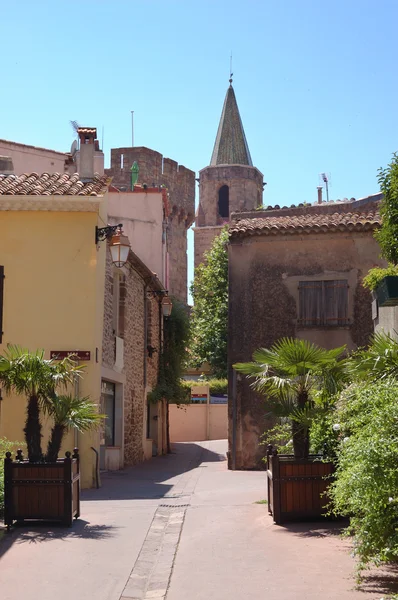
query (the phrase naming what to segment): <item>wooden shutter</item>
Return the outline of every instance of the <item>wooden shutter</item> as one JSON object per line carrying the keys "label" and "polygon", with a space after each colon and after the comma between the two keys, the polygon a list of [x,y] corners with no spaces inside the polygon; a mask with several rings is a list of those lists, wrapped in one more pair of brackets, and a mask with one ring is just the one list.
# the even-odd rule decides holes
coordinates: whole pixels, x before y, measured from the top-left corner
{"label": "wooden shutter", "polygon": [[299,321],[302,325],[311,326],[321,325],[323,320],[323,290],[322,281],[303,281],[299,283]]}
{"label": "wooden shutter", "polygon": [[324,281],[324,302],[325,326],[335,326],[348,324],[348,284],[347,280]]}
{"label": "wooden shutter", "polygon": [[3,303],[4,277],[5,279],[4,272],[4,267],[0,265],[0,343],[2,343],[3,331]]}

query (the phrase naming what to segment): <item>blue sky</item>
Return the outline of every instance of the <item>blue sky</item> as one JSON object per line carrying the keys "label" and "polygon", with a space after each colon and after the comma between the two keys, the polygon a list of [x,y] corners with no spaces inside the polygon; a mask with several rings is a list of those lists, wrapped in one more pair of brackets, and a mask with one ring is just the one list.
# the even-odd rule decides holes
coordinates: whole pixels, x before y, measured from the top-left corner
{"label": "blue sky", "polygon": [[[378,192],[377,168],[387,164],[393,151],[398,150],[396,51],[396,27],[398,11],[397,0],[334,0],[328,3],[317,0],[185,0],[97,1],[41,2],[23,1],[2,8],[2,92],[0,96],[0,138],[67,151],[74,137],[69,121],[104,129],[104,149],[108,166],[110,148],[131,145],[131,109],[135,114],[135,144],[152,148],[196,171],[208,165],[228,83],[230,52],[233,56],[234,87],[253,161],[267,180],[263,204],[286,204],[315,201],[319,172],[331,172],[330,198],[359,197]],[[193,250],[191,234],[189,251],[191,266]]]}

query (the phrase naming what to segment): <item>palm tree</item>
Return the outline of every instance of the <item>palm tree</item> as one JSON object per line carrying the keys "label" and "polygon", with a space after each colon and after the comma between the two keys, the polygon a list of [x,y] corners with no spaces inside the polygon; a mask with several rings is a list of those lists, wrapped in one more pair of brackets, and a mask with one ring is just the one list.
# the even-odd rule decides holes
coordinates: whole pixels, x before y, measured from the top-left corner
{"label": "palm tree", "polygon": [[305,340],[289,338],[282,338],[269,349],[262,348],[253,353],[253,362],[235,364],[233,368],[254,379],[252,387],[267,397],[267,404],[270,410],[275,416],[287,418],[291,421],[293,441],[294,457],[301,459],[308,458],[309,452],[309,432],[311,424],[318,410],[324,410],[327,399],[337,392],[345,378],[345,361],[339,360],[346,347],[326,350]]}
{"label": "palm tree", "polygon": [[382,333],[375,333],[372,337],[368,348],[360,350],[352,355],[349,367],[353,378],[359,380],[377,380],[389,378],[398,379],[398,341],[388,333],[380,332]]}
{"label": "palm tree", "polygon": [[80,375],[81,371],[70,357],[59,361],[44,359],[44,350],[39,350],[32,352],[19,346],[9,344],[6,351],[0,358],[0,384],[7,395],[13,393],[24,396],[28,399],[24,432],[30,462],[39,462],[43,460],[41,445],[41,435],[40,408],[54,395],[56,388],[64,388],[73,381],[75,377]]}
{"label": "palm tree", "polygon": [[102,420],[105,416],[98,413],[98,406],[91,401],[88,397],[78,398],[71,395],[54,395],[46,405],[46,410],[54,420],[54,425],[48,442],[47,451],[45,459],[48,462],[56,462],[65,433],[71,428],[75,428],[82,432],[97,428],[101,424]]}

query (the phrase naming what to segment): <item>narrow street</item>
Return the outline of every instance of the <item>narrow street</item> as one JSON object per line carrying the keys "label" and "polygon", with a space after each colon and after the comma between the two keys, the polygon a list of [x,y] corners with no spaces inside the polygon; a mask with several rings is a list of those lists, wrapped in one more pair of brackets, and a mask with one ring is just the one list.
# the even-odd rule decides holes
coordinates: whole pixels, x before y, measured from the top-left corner
{"label": "narrow street", "polygon": [[226,441],[176,444],[173,455],[157,458],[131,469],[104,475],[101,489],[83,493],[82,517],[70,530],[54,527],[20,527],[0,539],[0,596],[2,600],[71,600],[145,600],[154,599],[181,600],[239,600],[246,598],[257,600],[291,600],[300,598],[330,600],[380,599],[384,592],[383,578],[371,577],[360,592],[355,590],[354,565],[347,542],[340,540],[338,525],[317,524],[274,526],[265,505],[257,503],[265,498],[265,475],[261,472],[229,472],[226,466]]}

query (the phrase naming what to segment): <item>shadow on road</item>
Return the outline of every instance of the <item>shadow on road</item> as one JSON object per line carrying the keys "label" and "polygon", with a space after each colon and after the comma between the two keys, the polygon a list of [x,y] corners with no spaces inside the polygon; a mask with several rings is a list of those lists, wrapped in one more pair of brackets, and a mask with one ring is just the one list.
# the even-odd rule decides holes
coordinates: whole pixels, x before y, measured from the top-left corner
{"label": "shadow on road", "polygon": [[101,475],[102,485],[100,489],[85,490],[82,495],[83,500],[89,501],[141,499],[152,500],[163,498],[169,494],[175,482],[173,479],[184,473],[196,468],[203,463],[227,460],[225,455],[213,452],[195,443],[179,443],[173,445],[172,454],[157,457],[133,467],[117,471],[109,471]]}
{"label": "shadow on road", "polygon": [[53,524],[31,521],[20,525],[16,524],[9,533],[5,532],[0,532],[0,558],[10,549],[13,544],[20,544],[24,543],[35,544],[56,540],[67,540],[73,538],[100,540],[106,540],[116,534],[116,527],[104,525],[93,524],[81,519],[74,521],[73,527],[67,528],[59,524]]}

